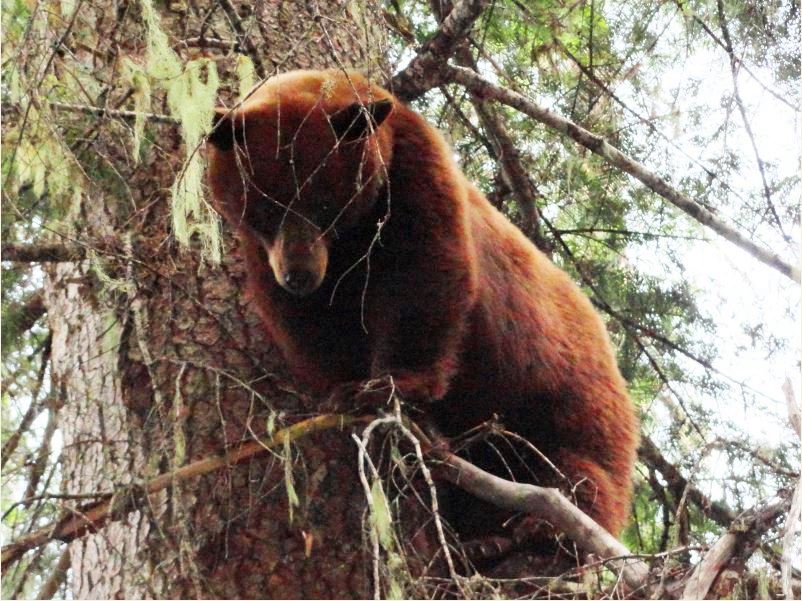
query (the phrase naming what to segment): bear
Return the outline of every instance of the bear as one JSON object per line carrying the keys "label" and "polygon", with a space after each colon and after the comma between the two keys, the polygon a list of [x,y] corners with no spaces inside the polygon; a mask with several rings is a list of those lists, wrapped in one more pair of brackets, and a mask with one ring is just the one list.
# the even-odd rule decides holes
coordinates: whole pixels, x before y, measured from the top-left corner
{"label": "bear", "polygon": [[[466,179],[440,132],[387,91],[356,72],[340,70],[283,72],[261,83],[233,110],[219,109],[207,144],[208,178],[213,204],[238,234],[248,273],[249,296],[271,339],[278,345],[294,377],[308,392],[321,398],[346,398],[363,383],[389,378],[404,403],[419,409],[460,455],[500,477],[563,489],[579,507],[616,537],[629,517],[638,433],[638,422],[604,324],[585,294]],[[512,516],[454,488],[446,517],[462,540],[514,540],[521,545],[538,530],[536,516]],[[501,437],[488,433],[465,437],[485,423],[510,434]]]}

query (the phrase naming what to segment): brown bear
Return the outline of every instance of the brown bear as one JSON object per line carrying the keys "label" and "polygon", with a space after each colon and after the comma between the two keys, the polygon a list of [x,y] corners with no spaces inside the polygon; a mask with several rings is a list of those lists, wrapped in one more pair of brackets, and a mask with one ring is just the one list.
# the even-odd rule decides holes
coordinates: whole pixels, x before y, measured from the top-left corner
{"label": "brown bear", "polygon": [[[266,80],[235,111],[220,110],[208,144],[209,180],[215,206],[235,228],[242,241],[254,306],[299,382],[321,398],[355,383],[390,376],[402,400],[422,408],[441,433],[453,440],[496,416],[513,437],[488,435],[461,451],[468,459],[502,477],[563,488],[582,509],[613,534],[618,536],[629,514],[632,472],[638,436],[635,414],[603,323],[586,296],[463,176],[441,134],[389,93],[356,73],[332,70],[291,72]],[[465,495],[447,517],[464,540],[499,535],[532,526],[531,518],[511,517]]]}

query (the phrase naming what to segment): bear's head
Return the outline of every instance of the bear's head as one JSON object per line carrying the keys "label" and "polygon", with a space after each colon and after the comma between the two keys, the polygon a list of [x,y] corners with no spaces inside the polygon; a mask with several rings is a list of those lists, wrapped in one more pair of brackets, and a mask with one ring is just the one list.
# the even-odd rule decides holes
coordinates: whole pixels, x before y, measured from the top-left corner
{"label": "bear's head", "polygon": [[215,207],[241,234],[250,237],[265,249],[269,265],[277,283],[288,292],[298,296],[308,295],[319,287],[325,276],[332,241],[372,213],[386,179],[391,156],[391,126],[386,122],[393,109],[392,96],[357,74],[337,71],[296,71],[271,78],[255,88],[241,105],[233,110],[218,109],[213,129],[208,138],[209,182]]}

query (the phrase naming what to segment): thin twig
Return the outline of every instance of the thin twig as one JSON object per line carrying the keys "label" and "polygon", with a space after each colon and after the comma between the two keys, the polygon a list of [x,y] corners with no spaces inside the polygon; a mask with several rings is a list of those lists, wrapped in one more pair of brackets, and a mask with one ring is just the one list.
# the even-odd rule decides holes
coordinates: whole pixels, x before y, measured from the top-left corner
{"label": "thin twig", "polygon": [[[790,101],[785,98],[769,86],[763,83],[751,69],[740,59],[736,58],[737,66],[745,71],[763,89],[796,113],[799,109],[798,104]],[[707,34],[721,47],[726,50],[726,45],[695,12],[690,8],[681,0],[675,0],[676,6],[686,15],[691,16],[694,21],[698,23]]]}
{"label": "thin twig", "polygon": [[792,241],[784,230],[782,223],[773,202],[771,192],[766,175],[765,164],[760,155],[755,138],[740,92],[738,81],[738,60],[736,59],[724,11],[723,0],[717,0],[717,9],[719,21],[725,45],[725,49],[728,53],[733,87],[734,98],[746,132],[749,139],[761,178],[764,195],[768,208],[780,232],[787,242]]}
{"label": "thin twig", "polygon": [[149,121],[179,126],[179,120],[169,115],[145,112],[141,112],[126,110],[111,109],[104,107],[50,101],[49,105],[58,111],[73,112],[132,120],[139,118],[143,118]]}

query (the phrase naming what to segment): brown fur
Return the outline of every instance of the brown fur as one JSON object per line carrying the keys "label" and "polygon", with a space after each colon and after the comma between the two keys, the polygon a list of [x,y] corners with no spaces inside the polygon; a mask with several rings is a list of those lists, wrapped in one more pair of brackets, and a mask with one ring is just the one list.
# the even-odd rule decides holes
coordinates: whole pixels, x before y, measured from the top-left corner
{"label": "brown fur", "polygon": [[[331,71],[302,71],[279,76],[262,85],[234,115],[220,120],[209,147],[210,183],[217,207],[240,232],[248,265],[253,303],[299,381],[315,394],[326,395],[342,385],[391,374],[402,399],[436,401],[425,409],[445,435],[455,437],[498,414],[500,421],[541,450],[571,483],[567,482],[520,443],[491,439],[464,452],[473,462],[500,475],[570,490],[581,507],[614,535],[619,534],[629,514],[632,471],[637,441],[637,421],[603,324],[585,295],[463,177],[442,137],[420,117],[382,89],[368,84],[362,76]],[[451,519],[464,538],[500,533],[506,515],[465,497]],[[392,110],[338,142],[332,120],[359,101],[372,109],[376,100],[392,101]],[[301,295],[287,293],[281,272],[286,264],[299,265],[312,275]]]}

